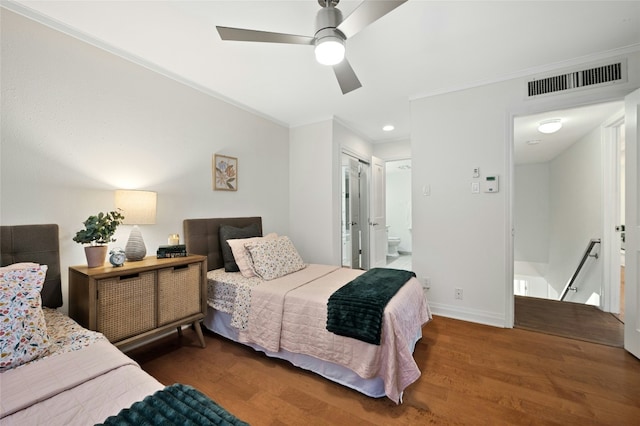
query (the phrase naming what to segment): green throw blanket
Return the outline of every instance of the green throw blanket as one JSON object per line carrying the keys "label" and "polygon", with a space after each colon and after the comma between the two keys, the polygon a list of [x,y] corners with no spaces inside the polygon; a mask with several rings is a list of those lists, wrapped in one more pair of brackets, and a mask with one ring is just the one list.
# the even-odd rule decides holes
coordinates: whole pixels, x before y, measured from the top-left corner
{"label": "green throw blanket", "polygon": [[389,301],[409,279],[416,276],[414,272],[409,271],[381,268],[375,268],[366,272],[333,293],[329,298],[328,305],[327,330],[339,335],[355,338],[371,344],[380,345],[384,309]]}
{"label": "green throw blanket", "polygon": [[181,384],[173,384],[135,403],[129,408],[121,410],[118,415],[107,418],[103,425],[147,425],[151,426],[162,425],[198,426],[207,425],[231,425],[236,426],[249,425],[229,413],[206,396],[190,386]]}

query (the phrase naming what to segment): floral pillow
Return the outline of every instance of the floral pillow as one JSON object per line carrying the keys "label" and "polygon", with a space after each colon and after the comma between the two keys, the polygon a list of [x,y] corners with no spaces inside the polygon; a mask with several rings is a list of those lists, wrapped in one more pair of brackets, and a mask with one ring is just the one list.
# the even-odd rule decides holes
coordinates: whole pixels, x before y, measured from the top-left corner
{"label": "floral pillow", "polygon": [[46,354],[48,350],[49,342],[44,315],[42,310],[40,293],[46,276],[47,266],[43,265],[32,264],[32,266],[24,265],[14,265],[4,268],[0,268],[0,372],[13,368]]}
{"label": "floral pillow", "polygon": [[270,239],[275,239],[279,236],[275,233],[270,233],[263,237],[257,237],[237,239],[229,239],[227,241],[233,253],[233,256],[241,274],[245,277],[255,277],[256,275],[253,269],[253,264],[248,251],[244,245],[248,243],[254,243]]}
{"label": "floral pillow", "polygon": [[270,280],[284,276],[302,269],[306,266],[290,239],[284,235],[275,239],[270,239],[252,243],[245,243],[245,246],[250,255],[253,266],[254,273],[265,280]]}

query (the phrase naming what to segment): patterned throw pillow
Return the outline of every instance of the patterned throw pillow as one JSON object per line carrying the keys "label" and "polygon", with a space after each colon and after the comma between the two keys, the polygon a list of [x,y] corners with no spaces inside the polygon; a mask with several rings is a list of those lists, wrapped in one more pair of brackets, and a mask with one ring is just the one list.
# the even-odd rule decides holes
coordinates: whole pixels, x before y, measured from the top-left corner
{"label": "patterned throw pillow", "polygon": [[251,257],[255,274],[266,280],[270,280],[284,276],[302,269],[306,266],[293,244],[288,237],[284,236],[278,238],[269,240],[265,240],[258,242],[244,244]]}
{"label": "patterned throw pillow", "polygon": [[10,267],[0,269],[0,372],[13,368],[46,354],[49,342],[44,315],[42,310],[40,293],[45,279],[47,269],[47,265],[37,265],[18,269]]}
{"label": "patterned throw pillow", "polygon": [[227,242],[231,248],[236,263],[242,275],[247,278],[256,276],[253,270],[253,265],[248,251],[244,245],[262,241],[266,239],[274,239],[279,236],[275,233],[270,233],[263,237],[257,237],[241,239],[229,239]]}

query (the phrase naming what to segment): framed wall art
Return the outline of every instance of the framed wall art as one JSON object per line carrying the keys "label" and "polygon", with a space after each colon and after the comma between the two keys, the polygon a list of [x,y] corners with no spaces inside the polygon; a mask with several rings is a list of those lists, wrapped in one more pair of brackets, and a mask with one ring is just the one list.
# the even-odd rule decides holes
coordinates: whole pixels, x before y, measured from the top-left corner
{"label": "framed wall art", "polygon": [[238,185],[238,158],[215,154],[214,154],[212,171],[213,177],[213,190],[233,191],[237,191]]}

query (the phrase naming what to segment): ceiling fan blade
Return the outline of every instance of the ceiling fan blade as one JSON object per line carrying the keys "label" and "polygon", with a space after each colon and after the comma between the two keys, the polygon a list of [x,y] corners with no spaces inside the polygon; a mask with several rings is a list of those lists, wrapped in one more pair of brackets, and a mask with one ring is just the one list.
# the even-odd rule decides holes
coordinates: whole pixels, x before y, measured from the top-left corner
{"label": "ceiling fan blade", "polygon": [[346,58],[339,63],[333,66],[334,72],[335,74],[343,94],[346,94],[362,86],[355,73],[353,69],[350,65]]}
{"label": "ceiling fan blade", "polygon": [[313,37],[270,32],[255,30],[216,26],[219,34],[222,40],[246,41],[253,42],[283,43],[290,44],[294,44],[313,45],[314,41]]}
{"label": "ceiling fan blade", "polygon": [[370,1],[364,1],[348,16],[347,16],[337,28],[339,30],[348,38],[353,36],[364,28],[401,5],[408,0],[396,0],[382,1],[372,0]]}

